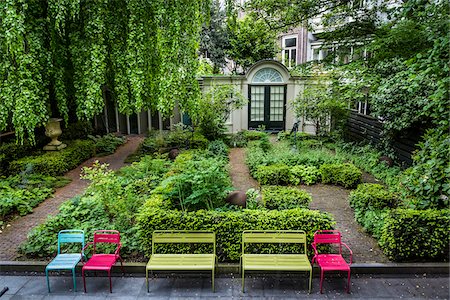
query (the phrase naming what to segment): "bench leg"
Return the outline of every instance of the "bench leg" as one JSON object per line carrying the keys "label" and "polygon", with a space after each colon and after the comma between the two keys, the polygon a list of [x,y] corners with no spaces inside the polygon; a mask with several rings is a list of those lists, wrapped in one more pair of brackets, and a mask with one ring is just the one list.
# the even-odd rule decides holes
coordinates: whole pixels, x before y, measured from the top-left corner
{"label": "bench leg", "polygon": [[350,282],[351,272],[349,269],[348,273],[348,277],[347,288],[347,293],[350,293]]}
{"label": "bench leg", "polygon": [[85,274],[85,270],[83,268],[82,271],[82,275],[84,288],[84,292],[87,293],[86,288]]}
{"label": "bench leg", "polygon": [[312,279],[312,268],[310,271],[309,286],[309,295],[311,293]]}
{"label": "bench leg", "polygon": [[148,274],[148,270],[146,267],[146,283],[147,293],[149,293],[149,285]]}
{"label": "bench leg", "polygon": [[47,268],[45,269],[46,277],[46,278],[48,290],[49,294],[51,291],[50,290],[50,286],[48,272]]}
{"label": "bench leg", "polygon": [[73,284],[74,288],[74,292],[76,292],[76,277],[75,266],[72,270]]}
{"label": "bench leg", "polygon": [[242,268],[242,274],[241,272],[242,276],[242,292],[245,293],[245,281],[244,268]]}
{"label": "bench leg", "polygon": [[111,270],[109,270],[108,273],[109,281],[110,289],[110,293],[112,293],[112,289],[111,274]]}
{"label": "bench leg", "polygon": [[213,268],[212,273],[212,291],[215,292],[214,281],[214,273],[215,273]]}
{"label": "bench leg", "polygon": [[323,291],[322,288],[323,284],[323,280],[324,274],[323,270],[321,267],[321,271],[320,286],[320,292],[322,295]]}

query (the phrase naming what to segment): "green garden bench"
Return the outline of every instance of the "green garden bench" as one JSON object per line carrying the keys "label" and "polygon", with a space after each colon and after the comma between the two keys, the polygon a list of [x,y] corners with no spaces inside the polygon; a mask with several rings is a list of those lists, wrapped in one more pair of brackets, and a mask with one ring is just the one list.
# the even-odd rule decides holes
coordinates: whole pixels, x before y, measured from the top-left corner
{"label": "green garden bench", "polygon": [[[311,292],[312,268],[306,253],[306,234],[304,231],[290,230],[279,230],[275,231],[244,231],[242,235],[242,253],[240,267],[241,267],[242,283],[242,291],[245,292],[245,271],[305,271],[309,272],[309,292]],[[246,247],[250,244],[304,244],[304,254],[276,254],[272,253],[268,254],[264,254],[246,253]]]}
{"label": "green garden bench", "polygon": [[[215,232],[211,231],[194,231],[172,230],[168,231],[158,230],[153,232],[152,237],[152,254],[146,266],[146,280],[147,292],[149,292],[148,272],[159,271],[200,271],[207,270],[212,272],[212,289],[214,293],[214,276],[216,260],[216,243]],[[199,253],[169,254],[155,253],[155,244],[212,244],[213,246],[211,253]]]}

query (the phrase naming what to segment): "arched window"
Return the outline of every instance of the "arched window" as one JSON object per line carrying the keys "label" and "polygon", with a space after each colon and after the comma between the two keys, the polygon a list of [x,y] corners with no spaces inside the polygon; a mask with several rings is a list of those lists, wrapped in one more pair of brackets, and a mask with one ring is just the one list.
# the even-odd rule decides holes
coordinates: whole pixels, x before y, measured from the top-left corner
{"label": "arched window", "polygon": [[283,83],[283,79],[280,73],[274,69],[272,68],[264,68],[256,72],[255,76],[253,78],[252,83]]}

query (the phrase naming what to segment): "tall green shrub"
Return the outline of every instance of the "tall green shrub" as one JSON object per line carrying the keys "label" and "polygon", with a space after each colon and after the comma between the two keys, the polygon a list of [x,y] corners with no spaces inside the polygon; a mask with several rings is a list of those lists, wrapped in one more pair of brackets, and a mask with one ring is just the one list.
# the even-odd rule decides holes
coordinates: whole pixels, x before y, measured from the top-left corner
{"label": "tall green shrub", "polygon": [[440,210],[424,210],[396,209],[391,211],[385,219],[385,225],[384,225],[379,243],[384,253],[391,259],[396,261],[427,260],[448,260],[449,254],[450,237],[449,233],[450,227],[450,212],[448,209]]}

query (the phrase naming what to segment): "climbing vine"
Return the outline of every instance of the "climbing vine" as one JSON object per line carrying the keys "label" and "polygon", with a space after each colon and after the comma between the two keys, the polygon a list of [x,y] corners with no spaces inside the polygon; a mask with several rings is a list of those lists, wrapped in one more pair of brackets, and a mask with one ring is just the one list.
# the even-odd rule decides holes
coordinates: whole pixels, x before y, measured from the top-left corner
{"label": "climbing vine", "polygon": [[183,111],[190,112],[196,110],[196,100],[200,95],[197,79],[199,36],[202,24],[207,21],[211,0],[191,1],[186,0],[156,1],[136,0],[44,0],[5,0],[0,2],[0,131],[12,123],[20,143],[26,138],[34,143],[34,129],[45,124],[51,113],[64,117],[67,122],[70,115],[76,115],[78,119],[90,119],[102,112],[107,91],[109,91],[120,112],[128,114],[146,109],[159,109],[165,116],[170,115],[177,103]]}

